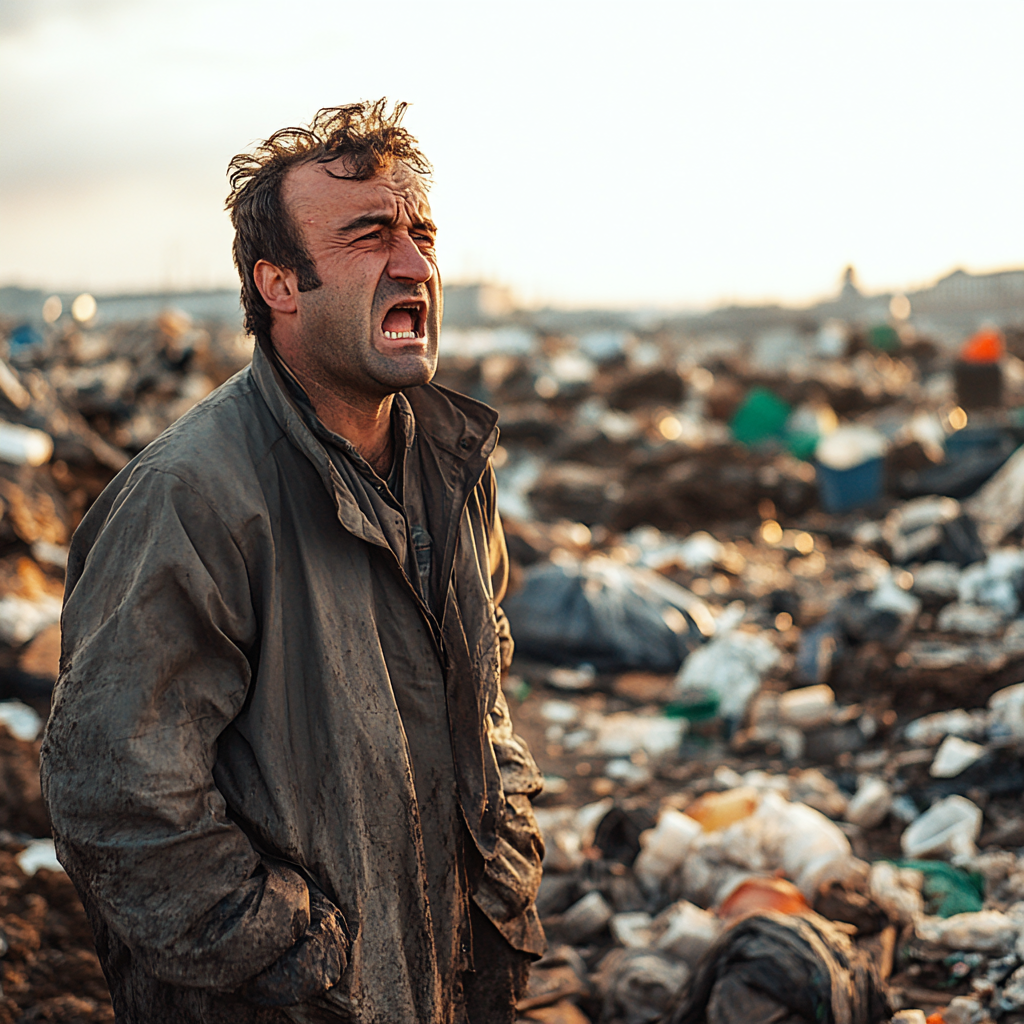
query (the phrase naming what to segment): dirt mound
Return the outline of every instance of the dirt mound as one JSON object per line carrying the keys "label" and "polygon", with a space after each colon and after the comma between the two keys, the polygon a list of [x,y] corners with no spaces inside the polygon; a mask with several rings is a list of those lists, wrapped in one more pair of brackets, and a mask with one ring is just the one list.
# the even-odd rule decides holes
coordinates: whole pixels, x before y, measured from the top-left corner
{"label": "dirt mound", "polygon": [[41,869],[33,876],[27,876],[15,858],[23,845],[10,838],[0,849],[0,930],[8,948],[0,964],[3,996],[0,1000],[0,1024],[13,1024],[24,1021],[58,1021],[64,1024],[97,1024],[114,1020],[109,994],[94,947],[88,921],[72,884],[65,873]]}

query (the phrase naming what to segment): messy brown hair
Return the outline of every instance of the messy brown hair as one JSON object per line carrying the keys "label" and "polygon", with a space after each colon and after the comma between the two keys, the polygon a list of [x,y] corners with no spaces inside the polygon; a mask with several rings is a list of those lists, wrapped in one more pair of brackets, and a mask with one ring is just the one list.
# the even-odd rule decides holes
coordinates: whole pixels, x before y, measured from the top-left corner
{"label": "messy brown hair", "polygon": [[351,180],[367,180],[397,160],[405,163],[426,182],[432,168],[412,135],[400,125],[409,104],[397,103],[389,113],[386,98],[319,110],[308,127],[280,129],[248,153],[237,154],[228,165],[230,192],[226,203],[235,231],[233,258],[241,280],[241,296],[246,330],[262,344],[270,344],[271,311],[254,283],[253,268],[260,259],[296,272],[300,291],[310,291],[322,286],[314,264],[306,249],[299,230],[281,198],[282,183],[289,168],[311,162],[330,164],[344,158],[344,174],[325,169],[330,176]]}

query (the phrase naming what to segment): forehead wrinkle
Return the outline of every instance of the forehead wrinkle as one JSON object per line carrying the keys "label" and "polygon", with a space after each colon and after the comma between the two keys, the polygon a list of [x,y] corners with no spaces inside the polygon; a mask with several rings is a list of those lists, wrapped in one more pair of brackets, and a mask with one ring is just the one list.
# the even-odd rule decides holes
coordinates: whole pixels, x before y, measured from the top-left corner
{"label": "forehead wrinkle", "polygon": [[[286,210],[303,234],[318,221],[334,237],[372,225],[394,228],[400,224],[404,213],[411,229],[424,228],[436,232],[436,227],[429,216],[430,208],[425,191],[409,169],[395,165],[372,178],[359,181],[338,178],[328,174],[321,165],[306,162],[289,169],[282,184],[282,200]],[[351,207],[337,216],[332,216],[334,201]],[[357,214],[358,206],[365,204],[374,207]],[[345,224],[337,223],[344,216]]]}

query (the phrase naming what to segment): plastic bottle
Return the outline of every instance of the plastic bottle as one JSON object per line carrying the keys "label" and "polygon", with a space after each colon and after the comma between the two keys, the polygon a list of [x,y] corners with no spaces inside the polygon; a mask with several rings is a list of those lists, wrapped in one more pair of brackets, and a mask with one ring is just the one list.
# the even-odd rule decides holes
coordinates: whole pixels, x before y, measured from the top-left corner
{"label": "plastic bottle", "polygon": [[893,795],[891,788],[883,779],[869,777],[862,780],[855,795],[849,802],[845,816],[847,821],[865,828],[877,827],[887,816],[892,805]]}
{"label": "plastic bottle", "polygon": [[701,825],[687,815],[672,809],[665,809],[661,814],[655,828],[641,834],[642,848],[634,864],[635,875],[642,886],[649,892],[655,892],[659,890],[663,882],[681,866],[694,841],[702,833]]}
{"label": "plastic bottle", "polygon": [[17,465],[39,466],[48,461],[53,454],[53,442],[48,433],[20,425],[0,421],[0,460]]}
{"label": "plastic bottle", "polygon": [[954,367],[956,390],[959,403],[964,409],[975,409],[1001,405],[1003,396],[1003,375],[1001,363],[1004,352],[1003,338],[999,332],[992,328],[982,328],[962,348],[959,359]]}
{"label": "plastic bottle", "polygon": [[867,866],[853,855],[849,841],[836,824],[819,812],[801,803],[790,803],[775,794],[767,794],[762,803],[761,813],[767,818],[774,818],[775,827],[781,830],[780,867],[806,897],[811,898],[826,881],[841,881],[864,874]]}
{"label": "plastic bottle", "polygon": [[739,884],[727,898],[722,902],[717,911],[718,916],[726,920],[754,913],[769,910],[785,914],[797,914],[806,912],[811,909],[800,890],[790,882],[781,878],[769,876],[747,879]]}
{"label": "plastic bottle", "polygon": [[689,818],[699,823],[703,831],[710,832],[719,831],[752,814],[759,805],[759,794],[751,787],[744,786],[722,792],[709,792],[700,797],[689,806],[687,813]]}
{"label": "plastic bottle", "polygon": [[[801,803],[791,803],[776,792],[769,791],[758,795],[756,791],[740,786],[731,809],[734,814],[745,809],[748,792],[760,798],[756,809],[726,826],[709,832],[706,827],[690,846],[681,870],[682,893],[689,899],[705,906],[722,903],[739,884],[751,876],[781,872],[797,886],[805,898],[811,898],[825,881],[848,879],[866,874],[866,865],[853,856],[849,842],[837,825],[820,813]],[[717,816],[720,808],[712,807]]]}
{"label": "plastic bottle", "polygon": [[662,912],[655,921],[656,926],[664,926],[664,930],[656,941],[656,947],[682,960],[692,967],[696,967],[701,958],[720,933],[722,925],[715,915],[686,901],[679,901]]}
{"label": "plastic bottle", "polygon": [[983,816],[982,810],[970,800],[958,795],[952,795],[938,802],[908,826],[901,838],[901,846],[905,855],[911,858],[971,856],[977,852],[975,842],[980,833]]}
{"label": "plastic bottle", "polygon": [[991,363],[999,361],[1004,353],[1004,344],[1002,334],[994,328],[988,327],[980,330],[971,337],[964,345],[961,351],[960,358],[964,361],[970,363]]}

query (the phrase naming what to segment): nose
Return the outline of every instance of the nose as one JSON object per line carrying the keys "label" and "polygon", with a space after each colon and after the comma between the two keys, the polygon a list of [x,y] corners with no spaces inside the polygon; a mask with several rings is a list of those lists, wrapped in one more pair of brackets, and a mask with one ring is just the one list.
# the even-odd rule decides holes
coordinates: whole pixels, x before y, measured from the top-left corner
{"label": "nose", "polygon": [[402,234],[393,239],[387,267],[388,275],[393,279],[416,283],[427,283],[433,275],[433,267],[410,236]]}

